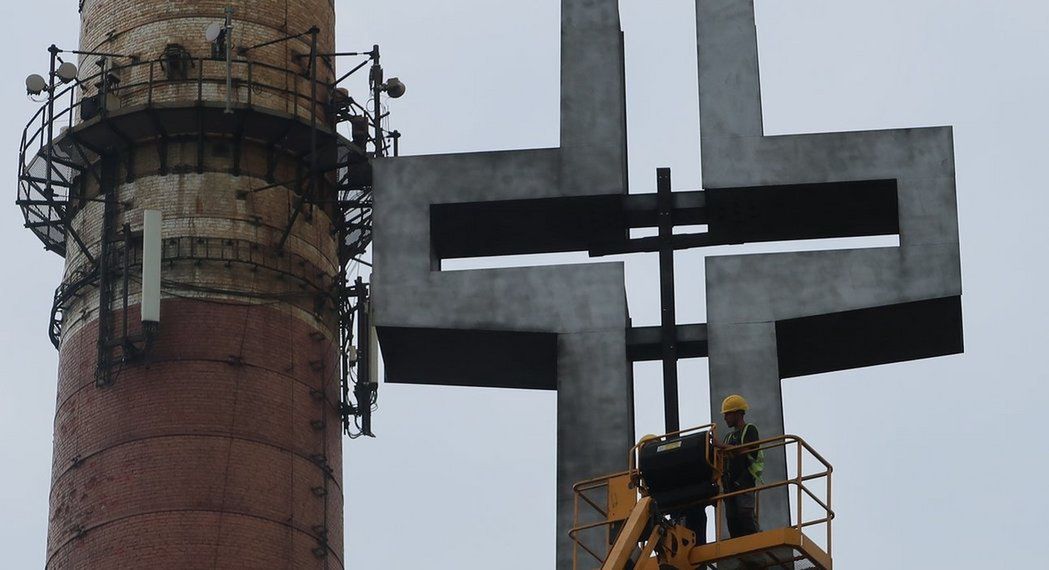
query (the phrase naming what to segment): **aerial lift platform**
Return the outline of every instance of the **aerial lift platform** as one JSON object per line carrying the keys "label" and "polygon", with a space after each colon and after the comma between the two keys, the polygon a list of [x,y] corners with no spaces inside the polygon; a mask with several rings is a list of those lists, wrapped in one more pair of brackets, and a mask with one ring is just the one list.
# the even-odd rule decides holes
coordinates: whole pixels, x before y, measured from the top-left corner
{"label": "aerial lift platform", "polygon": [[[713,447],[716,425],[710,424],[660,436],[647,436],[629,451],[628,470],[575,484],[575,524],[569,535],[574,540],[573,570],[637,570],[832,569],[831,548],[831,525],[834,515],[831,505],[831,465],[802,439],[791,434],[721,449]],[[788,526],[763,530],[753,535],[731,538],[723,528],[725,500],[744,493],[756,493],[759,512],[761,498],[777,493],[781,501],[787,490],[791,494],[791,519]],[[777,450],[797,459],[787,480],[758,484],[755,488],[726,493],[716,487],[726,460],[734,454]],[[698,505],[714,505],[715,540],[707,544],[681,522],[685,509]],[[819,542],[809,535],[818,530]],[[810,505],[807,518],[802,505]]]}

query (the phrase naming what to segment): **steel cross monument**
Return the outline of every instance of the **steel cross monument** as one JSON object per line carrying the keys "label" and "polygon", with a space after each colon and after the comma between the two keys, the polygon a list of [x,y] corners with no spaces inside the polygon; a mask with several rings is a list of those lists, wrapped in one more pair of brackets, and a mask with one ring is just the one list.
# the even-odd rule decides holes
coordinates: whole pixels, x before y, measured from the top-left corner
{"label": "steel cross monument", "polygon": [[[621,469],[633,437],[632,361],[664,360],[667,428],[677,425],[676,363],[679,358],[708,357],[713,418],[724,395],[741,392],[752,402],[748,416],[768,436],[783,434],[782,378],[958,353],[962,350],[961,287],[952,132],[948,127],[805,135],[763,135],[753,0],[697,0],[697,16],[703,191],[671,192],[669,171],[659,170],[656,194],[627,194],[623,42],[616,0],[562,0],[561,142],[560,148],[387,159],[375,163],[373,311],[389,382],[557,390],[557,568],[571,568],[572,484]],[[660,327],[631,327],[621,263],[441,272],[441,259],[586,250],[592,255],[658,250],[661,257],[663,321]],[[899,235],[899,247],[707,257],[706,266],[707,324],[677,324],[673,315],[673,250],[710,245],[866,235]],[[786,490],[762,501],[761,521],[770,528],[789,521]],[[768,481],[787,476],[782,451],[767,458]],[[630,240],[633,227],[658,227],[658,237]],[[703,234],[673,235],[673,226],[707,224]]]}

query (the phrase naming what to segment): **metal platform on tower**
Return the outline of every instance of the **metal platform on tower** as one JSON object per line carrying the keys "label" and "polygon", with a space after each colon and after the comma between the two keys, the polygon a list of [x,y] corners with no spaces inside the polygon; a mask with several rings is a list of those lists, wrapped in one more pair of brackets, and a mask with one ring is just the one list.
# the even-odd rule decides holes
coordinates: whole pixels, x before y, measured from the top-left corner
{"label": "metal platform on tower", "polygon": [[[17,200],[26,224],[49,250],[65,256],[70,240],[81,241],[69,221],[87,199],[82,190],[85,183],[99,176],[99,164],[105,157],[117,159],[126,179],[132,180],[141,173],[136,168],[135,146],[147,141],[156,142],[161,174],[176,166],[167,164],[166,145],[178,142],[196,142],[199,148],[193,169],[203,173],[204,145],[219,138],[232,145],[232,174],[241,175],[240,148],[245,141],[259,143],[302,163],[302,174],[291,180],[275,180],[273,163],[267,165],[266,180],[275,184],[302,186],[313,172],[329,178],[340,193],[339,204],[350,227],[348,247],[359,255],[369,242],[370,176],[365,140],[346,138],[317,118],[338,115],[337,98],[326,97],[330,104],[324,109],[312,103],[308,80],[301,72],[243,59],[232,62],[244,79],[235,79],[227,98],[222,61],[201,58],[184,67],[197,70],[196,78],[171,76],[169,60],[134,61],[126,65],[102,66],[102,71],[60,89],[35,113],[23,131],[19,149],[19,179]],[[277,95],[297,102],[292,108],[282,111],[271,105]],[[178,95],[195,88],[195,101],[188,104]],[[88,95],[92,84],[97,92]]]}

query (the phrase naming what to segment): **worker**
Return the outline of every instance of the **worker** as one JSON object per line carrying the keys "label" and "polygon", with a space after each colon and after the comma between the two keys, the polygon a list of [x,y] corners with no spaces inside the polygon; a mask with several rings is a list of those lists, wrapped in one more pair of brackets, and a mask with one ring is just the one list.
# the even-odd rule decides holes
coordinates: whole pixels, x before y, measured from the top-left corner
{"label": "worker", "polygon": [[[745,448],[726,456],[722,481],[723,493],[730,493],[755,487],[760,484],[764,461],[764,454],[761,450],[748,452]],[[754,442],[760,439],[758,427],[745,421],[745,414],[749,407],[748,403],[742,396],[733,394],[725,398],[722,404],[722,411],[725,421],[731,430],[721,443],[714,444],[719,448],[723,449]],[[734,538],[760,532],[756,514],[756,493],[745,493],[725,499],[726,516],[729,535]]]}

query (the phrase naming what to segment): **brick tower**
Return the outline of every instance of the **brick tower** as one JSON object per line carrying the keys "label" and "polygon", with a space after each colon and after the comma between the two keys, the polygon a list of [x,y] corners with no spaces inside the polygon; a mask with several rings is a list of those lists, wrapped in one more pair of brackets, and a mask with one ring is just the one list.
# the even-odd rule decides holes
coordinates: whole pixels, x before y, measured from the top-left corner
{"label": "brick tower", "polygon": [[[47,568],[339,568],[343,567],[341,442],[340,413],[345,411],[345,392],[340,394],[346,330],[339,299],[345,299],[346,244],[364,244],[362,224],[348,230],[339,198],[349,162],[366,169],[365,138],[352,143],[337,135],[334,75],[334,3],[330,0],[88,0],[81,2],[81,40],[77,56],[52,47],[52,64],[78,63],[77,82],[52,71],[49,104],[31,121],[22,142],[19,200],[29,227],[67,262],[63,282],[56,292],[50,333],[60,352]],[[140,320],[143,210],[163,215],[160,325],[144,326]]]}

